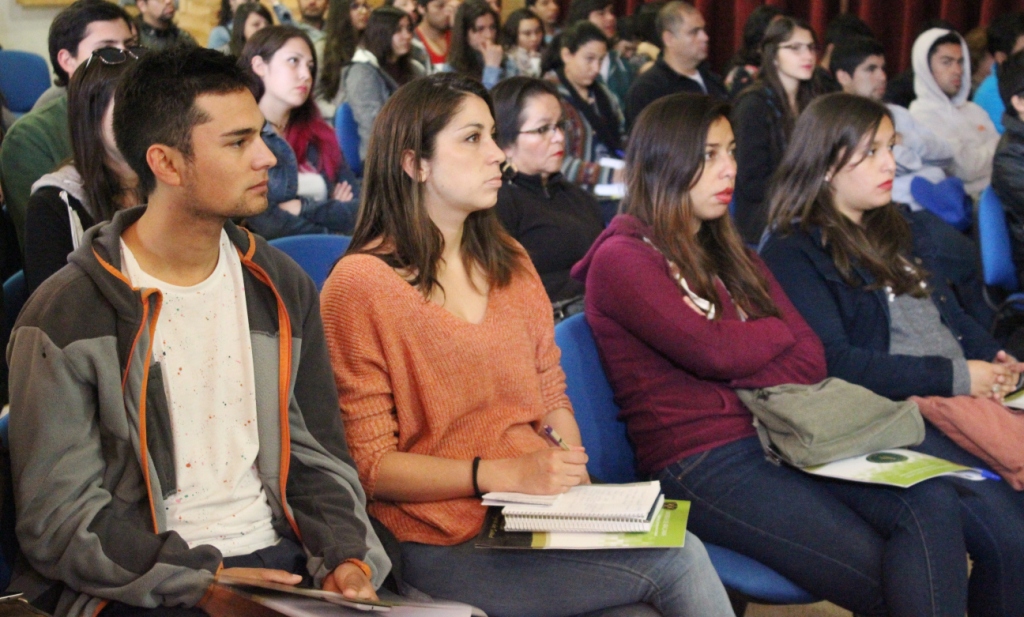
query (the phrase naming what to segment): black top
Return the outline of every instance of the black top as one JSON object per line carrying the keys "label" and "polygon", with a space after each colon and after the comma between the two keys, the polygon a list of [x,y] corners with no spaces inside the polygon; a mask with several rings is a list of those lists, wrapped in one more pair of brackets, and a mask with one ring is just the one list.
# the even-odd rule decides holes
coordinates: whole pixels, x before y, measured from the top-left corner
{"label": "black top", "polygon": [[[60,196],[62,189],[55,186],[46,186],[40,188],[32,194],[29,200],[26,213],[24,269],[28,294],[32,293],[40,284],[67,264],[67,257],[74,249],[68,207]],[[68,203],[78,215],[83,231],[95,225],[93,218],[77,199],[69,194]]]}
{"label": "black top", "polygon": [[497,213],[506,230],[525,248],[540,276],[550,300],[554,302],[583,295],[584,284],[570,277],[570,270],[585,254],[604,227],[599,204],[591,194],[565,180],[560,174],[553,174],[544,186],[538,176],[514,174],[507,176],[498,194]]}
{"label": "black top", "polygon": [[1004,132],[994,155],[991,187],[1000,200],[1005,212],[1010,233],[1012,254],[1019,279],[1024,279],[1024,121],[1008,112],[1003,115]]}
{"label": "black top", "polygon": [[753,86],[741,93],[735,104],[730,118],[737,143],[736,155],[737,165],[733,212],[737,227],[744,241],[751,246],[758,243],[767,224],[766,194],[769,182],[782,158],[788,138],[785,132],[782,103],[770,88],[762,84]]}
{"label": "black top", "polygon": [[[627,94],[625,104],[626,125],[631,128],[636,118],[646,106],[658,99],[671,94],[684,93],[705,94],[698,81],[676,72],[660,56],[652,67],[635,78]],[[697,68],[707,90],[707,94],[718,99],[727,100],[729,95],[721,78],[709,69],[705,61]]]}

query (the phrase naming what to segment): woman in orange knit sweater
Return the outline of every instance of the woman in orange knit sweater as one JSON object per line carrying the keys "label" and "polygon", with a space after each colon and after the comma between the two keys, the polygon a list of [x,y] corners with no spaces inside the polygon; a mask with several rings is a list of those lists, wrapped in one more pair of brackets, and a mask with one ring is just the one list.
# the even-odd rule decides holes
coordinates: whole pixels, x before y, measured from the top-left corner
{"label": "woman in orange knit sweater", "polygon": [[[502,152],[494,142],[493,107],[481,84],[451,73],[413,81],[396,92],[382,109],[371,138],[364,182],[364,200],[351,248],[331,274],[322,292],[322,311],[349,444],[371,503],[369,509],[401,542],[405,581],[433,596],[473,603],[493,615],[571,615],[645,602],[664,615],[732,616],[730,604],[699,540],[689,534],[683,549],[571,551],[501,551],[473,549],[473,540],[482,527],[485,510],[478,499],[486,491],[556,494],[588,480],[580,437],[566,394],[549,304],[540,279],[522,248],[503,231],[493,209],[501,182]],[[567,451],[551,447],[536,433],[543,424],[553,426],[573,448]]]}

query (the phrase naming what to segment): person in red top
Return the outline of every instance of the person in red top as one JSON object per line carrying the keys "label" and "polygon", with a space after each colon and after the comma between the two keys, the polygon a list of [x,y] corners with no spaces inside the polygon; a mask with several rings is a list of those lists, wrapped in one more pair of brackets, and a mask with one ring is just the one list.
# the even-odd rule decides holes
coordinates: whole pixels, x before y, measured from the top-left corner
{"label": "person in red top", "polygon": [[431,67],[426,67],[429,72],[439,71],[447,62],[449,45],[451,38],[452,16],[445,0],[418,0],[419,11],[422,16],[422,20],[415,30],[415,34],[426,50]]}
{"label": "person in red top", "polygon": [[675,94],[655,101],[638,116],[626,154],[627,195],[617,216],[572,273],[586,284],[585,313],[638,457],[640,471],[660,479],[666,496],[692,501],[689,528],[704,539],[757,559],[813,594],[860,614],[901,616],[962,615],[966,612],[967,584],[965,545],[954,488],[944,481],[925,482],[907,490],[824,479],[767,461],[752,425],[752,417],[734,390],[790,384],[812,384],[826,379],[824,347],[757,256],[746,248],[727,214],[736,177],[735,142],[726,105],[703,95]]}

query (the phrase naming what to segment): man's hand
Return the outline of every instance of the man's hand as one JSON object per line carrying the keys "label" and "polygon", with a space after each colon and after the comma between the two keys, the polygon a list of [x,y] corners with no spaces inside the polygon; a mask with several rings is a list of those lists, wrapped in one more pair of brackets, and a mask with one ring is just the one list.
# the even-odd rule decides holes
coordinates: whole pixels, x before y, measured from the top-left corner
{"label": "man's hand", "polygon": [[339,593],[352,600],[379,600],[371,582],[360,567],[352,563],[345,562],[340,565],[324,579],[323,590]]}
{"label": "man's hand", "polygon": [[224,568],[217,575],[218,580],[221,576],[229,576],[239,578],[243,578],[258,579],[267,582],[289,585],[296,585],[302,581],[302,577],[297,574],[293,574],[283,570],[260,568]]}

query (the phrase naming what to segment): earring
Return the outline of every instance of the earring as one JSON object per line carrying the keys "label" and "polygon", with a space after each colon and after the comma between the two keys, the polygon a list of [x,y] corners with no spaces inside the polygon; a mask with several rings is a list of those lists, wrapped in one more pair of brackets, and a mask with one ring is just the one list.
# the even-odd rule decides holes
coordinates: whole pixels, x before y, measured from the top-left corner
{"label": "earring", "polygon": [[831,175],[832,174],[828,173],[824,176],[824,182],[828,183],[831,179]]}

